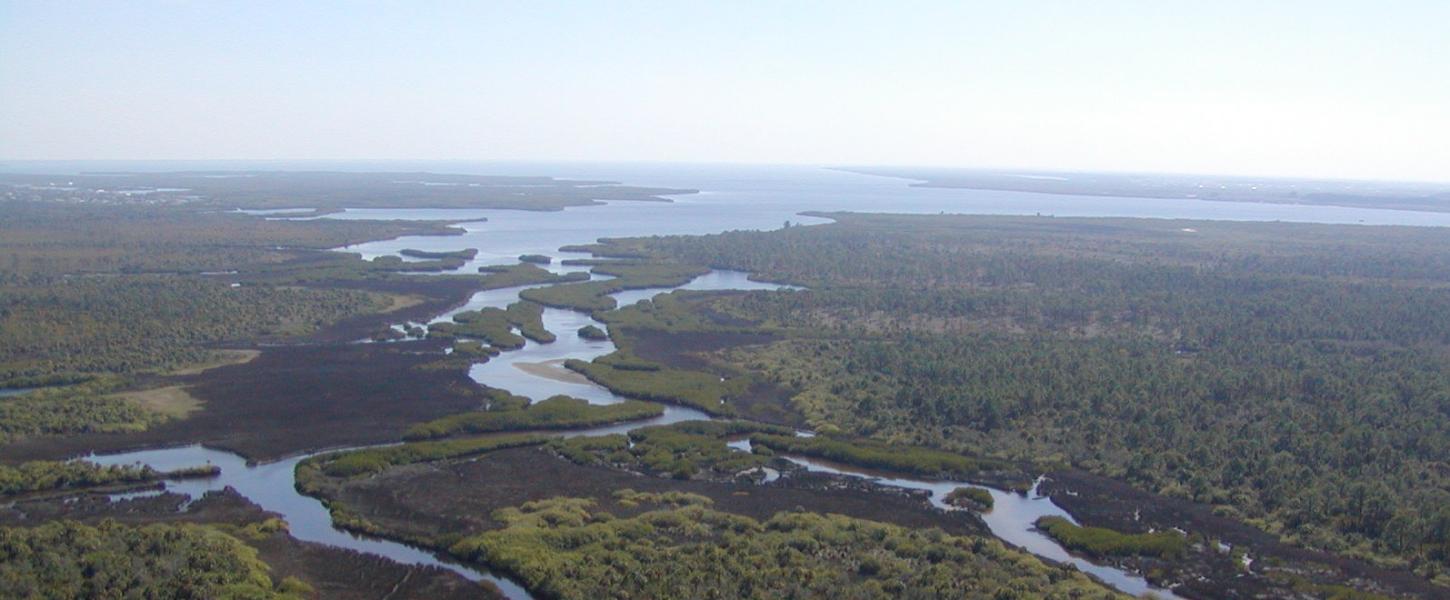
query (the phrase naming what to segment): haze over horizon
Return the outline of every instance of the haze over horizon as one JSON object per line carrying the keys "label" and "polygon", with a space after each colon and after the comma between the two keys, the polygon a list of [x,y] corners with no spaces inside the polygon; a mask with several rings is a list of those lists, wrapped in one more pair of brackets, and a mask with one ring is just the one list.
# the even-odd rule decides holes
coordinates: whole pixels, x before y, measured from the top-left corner
{"label": "haze over horizon", "polygon": [[1013,4],[929,2],[902,4],[637,2],[624,4],[518,3],[353,3],[31,2],[0,0],[0,161],[214,159],[657,161],[926,166],[1450,181],[1450,77],[1450,43],[1444,34],[1450,3],[1428,1],[1247,3],[1129,2]]}

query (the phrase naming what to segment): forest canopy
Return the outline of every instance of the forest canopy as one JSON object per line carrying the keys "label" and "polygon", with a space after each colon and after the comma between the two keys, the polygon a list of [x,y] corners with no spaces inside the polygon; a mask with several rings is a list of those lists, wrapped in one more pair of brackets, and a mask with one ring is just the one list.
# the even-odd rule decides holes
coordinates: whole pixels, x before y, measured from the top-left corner
{"label": "forest canopy", "polygon": [[[792,339],[725,351],[719,360],[793,390],[793,406],[815,427],[958,450],[991,448],[1005,458],[1065,462],[1157,492],[1202,502],[1296,543],[1412,568],[1431,577],[1450,568],[1450,337],[1450,238],[1434,228],[1345,226],[1155,220],[829,214],[837,224],[770,231],[610,240],[591,249],[607,255],[748,270],[758,278],[809,286],[809,291],[734,294],[671,304],[671,311],[694,310],[694,319],[670,315],[670,323],[725,321],[738,330],[745,323]],[[604,315],[621,337],[665,322],[636,307]]]}

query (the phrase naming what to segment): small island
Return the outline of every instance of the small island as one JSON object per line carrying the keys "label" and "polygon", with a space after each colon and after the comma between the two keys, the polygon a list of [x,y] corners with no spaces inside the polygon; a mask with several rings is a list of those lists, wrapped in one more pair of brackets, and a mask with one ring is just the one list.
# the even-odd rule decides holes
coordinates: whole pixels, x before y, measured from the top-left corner
{"label": "small island", "polygon": [[470,260],[477,256],[478,249],[469,249],[454,251],[428,251],[410,248],[401,250],[398,253],[403,256],[414,258],[439,260],[454,259]]}
{"label": "small island", "polygon": [[549,256],[538,254],[525,254],[518,257],[521,262],[546,265],[552,263],[552,258]]}
{"label": "small island", "polygon": [[981,512],[990,512],[994,505],[994,499],[988,490],[980,488],[962,486],[953,490],[944,497],[945,504],[960,508],[965,508]]}
{"label": "small island", "polygon": [[579,337],[590,340],[605,340],[610,339],[606,331],[594,325],[586,325],[578,330]]}

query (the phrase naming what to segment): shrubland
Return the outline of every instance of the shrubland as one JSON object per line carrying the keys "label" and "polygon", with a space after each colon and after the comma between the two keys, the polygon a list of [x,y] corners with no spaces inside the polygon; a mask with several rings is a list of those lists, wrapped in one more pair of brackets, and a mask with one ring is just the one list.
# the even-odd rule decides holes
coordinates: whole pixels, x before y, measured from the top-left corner
{"label": "shrubland", "polygon": [[130,526],[107,520],[93,526],[69,521],[55,521],[31,527],[0,527],[0,596],[15,598],[195,598],[238,599],[297,599],[313,597],[315,592],[306,584],[291,577],[275,583],[269,573],[269,566],[258,559],[256,551],[237,538],[215,527],[185,523]]}
{"label": "shrubland", "polygon": [[699,597],[760,598],[837,596],[855,598],[970,597],[1111,598],[1118,596],[1080,574],[1048,565],[990,539],[948,535],[936,530],[917,530],[835,515],[783,511],[766,521],[711,510],[707,498],[632,494],[622,489],[627,505],[653,504],[660,507],[631,517],[617,517],[584,499],[560,498],[532,502],[494,514],[506,527],[460,540],[449,551],[462,558],[478,561],[510,573],[536,593],[552,598]]}
{"label": "shrubland", "polygon": [[[739,324],[790,339],[728,350],[714,357],[728,366],[792,390],[791,404],[814,428],[949,450],[987,449],[1003,458],[1075,465],[1158,493],[1199,501],[1292,542],[1416,570],[1430,577],[1450,572],[1450,482],[1443,466],[1450,458],[1450,240],[1439,229],[1157,220],[829,214],[837,224],[770,231],[610,240],[588,249],[637,261],[673,261],[749,271],[759,278],[805,285],[807,291],[722,294],[707,302],[675,303],[690,316],[663,314],[680,330],[708,321]],[[617,338],[663,321],[638,309],[623,309],[610,325]]]}

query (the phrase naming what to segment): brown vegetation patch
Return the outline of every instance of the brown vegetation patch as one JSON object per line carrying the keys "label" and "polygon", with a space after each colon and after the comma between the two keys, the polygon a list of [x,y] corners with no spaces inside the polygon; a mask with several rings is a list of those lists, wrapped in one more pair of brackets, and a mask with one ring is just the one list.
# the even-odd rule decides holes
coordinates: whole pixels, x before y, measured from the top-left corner
{"label": "brown vegetation patch", "polygon": [[178,376],[196,375],[211,369],[223,366],[248,363],[261,354],[260,350],[250,349],[225,349],[215,351],[211,360],[187,367],[169,372],[165,375]]}
{"label": "brown vegetation patch", "polygon": [[426,297],[413,294],[386,294],[384,297],[387,303],[379,312],[384,313],[389,313],[421,304],[427,300]]}
{"label": "brown vegetation patch", "polygon": [[314,449],[395,441],[409,425],[476,408],[482,400],[480,388],[466,376],[465,369],[438,367],[443,358],[439,342],[426,341],[386,344],[350,344],[270,347],[252,362],[217,368],[187,379],[189,394],[203,402],[203,407],[184,420],[167,422],[134,434],[94,434],[25,440],[3,449],[7,459],[24,460],[67,457],[94,451],[113,451],[153,446],[201,443],[234,451],[252,460],[272,460]]}
{"label": "brown vegetation patch", "polygon": [[707,369],[713,365],[702,355],[733,347],[771,343],[780,339],[777,335],[765,333],[726,333],[722,332],[690,333],[672,333],[656,330],[629,328],[627,334],[630,352],[643,359],[675,368],[691,370]]}
{"label": "brown vegetation patch", "polygon": [[[1190,532],[1206,534],[1236,548],[1246,548],[1255,562],[1254,571],[1262,574],[1267,563],[1282,562],[1282,570],[1304,575],[1332,573],[1325,581],[1330,583],[1356,580],[1384,588],[1391,594],[1430,598],[1442,598],[1447,591],[1410,572],[1380,568],[1363,561],[1285,544],[1267,532],[1230,518],[1214,515],[1211,506],[1137,490],[1129,484],[1077,470],[1050,472],[1041,489],[1083,525],[1133,533],[1180,528]],[[1208,564],[1192,560],[1169,564],[1168,569],[1192,571],[1192,577],[1173,577],[1185,585],[1176,593],[1191,598],[1254,597],[1269,589],[1264,577],[1244,577],[1240,567],[1225,556]]]}
{"label": "brown vegetation patch", "polygon": [[482,289],[481,280],[473,278],[458,278],[439,276],[416,276],[371,280],[347,280],[310,285],[310,287],[353,289],[396,296],[417,298],[418,302],[383,311],[355,316],[335,323],[309,336],[311,342],[346,342],[367,338],[383,328],[406,321],[424,321],[466,302],[476,290]]}
{"label": "brown vegetation patch", "polygon": [[188,393],[185,386],[177,385],[166,387],[119,393],[106,396],[108,398],[134,402],[149,411],[160,414],[173,419],[183,419],[189,416],[201,407],[201,402]]}

